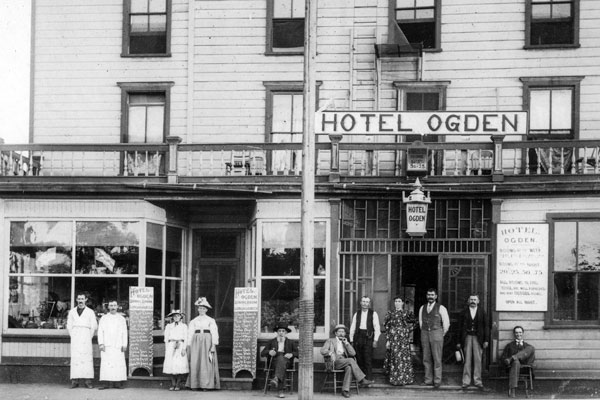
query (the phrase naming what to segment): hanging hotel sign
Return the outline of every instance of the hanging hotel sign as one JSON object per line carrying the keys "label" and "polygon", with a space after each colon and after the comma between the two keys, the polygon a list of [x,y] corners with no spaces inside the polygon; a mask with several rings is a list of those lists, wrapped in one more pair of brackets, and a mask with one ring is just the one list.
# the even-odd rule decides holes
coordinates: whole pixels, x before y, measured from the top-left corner
{"label": "hanging hotel sign", "polygon": [[422,187],[418,178],[417,178],[415,182],[416,189],[412,191],[408,197],[405,197],[403,192],[403,202],[406,203],[407,228],[406,233],[411,237],[416,236],[421,237],[426,234],[426,228],[428,205],[431,201],[430,197],[424,194],[421,189]]}
{"label": "hanging hotel sign", "polygon": [[547,224],[499,224],[497,228],[497,262],[496,297],[497,311],[547,311],[548,281],[548,234],[549,230]]}
{"label": "hanging hotel sign", "polygon": [[525,135],[527,131],[527,112],[519,111],[485,112],[458,112],[436,111],[419,112],[409,111],[404,112],[356,111],[322,111],[316,113],[315,130],[317,134],[404,134],[467,135],[490,135],[494,134],[509,135]]}

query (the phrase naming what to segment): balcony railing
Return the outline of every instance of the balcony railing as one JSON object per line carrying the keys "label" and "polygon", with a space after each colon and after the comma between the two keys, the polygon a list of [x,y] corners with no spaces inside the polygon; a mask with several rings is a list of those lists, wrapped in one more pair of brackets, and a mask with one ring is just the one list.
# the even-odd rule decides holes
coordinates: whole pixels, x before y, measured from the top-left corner
{"label": "balcony railing", "polygon": [[[301,143],[203,144],[181,144],[179,138],[169,136],[167,144],[64,144],[0,145],[0,176],[70,177],[161,178],[171,183],[204,178],[247,179],[254,177],[286,177],[299,176],[302,172]],[[482,177],[489,175],[495,182],[511,176],[539,176],[600,175],[600,140],[556,141],[528,141],[508,142],[501,136],[494,136],[489,143],[458,142],[448,143],[427,143],[420,146],[408,143],[345,143],[334,137],[330,143],[316,143],[316,175],[334,181],[356,177],[407,177],[407,154],[419,146],[424,155],[421,159],[428,176],[452,179],[462,177]]]}

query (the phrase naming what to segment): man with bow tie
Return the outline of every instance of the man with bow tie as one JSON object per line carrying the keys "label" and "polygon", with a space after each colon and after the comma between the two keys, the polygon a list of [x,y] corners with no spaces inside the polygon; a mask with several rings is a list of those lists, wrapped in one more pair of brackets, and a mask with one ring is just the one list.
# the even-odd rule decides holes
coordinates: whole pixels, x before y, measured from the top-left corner
{"label": "man with bow tie", "polygon": [[261,356],[265,357],[269,356],[271,359],[269,364],[274,371],[274,377],[269,384],[278,390],[278,396],[283,399],[284,395],[284,386],[286,370],[293,361],[294,357],[298,358],[298,352],[296,343],[288,339],[287,335],[290,331],[289,327],[282,325],[278,325],[273,329],[277,334],[261,352]]}
{"label": "man with bow tie", "polygon": [[350,386],[353,375],[361,387],[370,387],[374,382],[367,379],[365,374],[360,368],[353,357],[357,354],[355,350],[346,337],[348,330],[344,324],[337,324],[333,330],[334,337],[326,340],[320,351],[321,355],[325,357],[330,357],[335,369],[341,369],[345,371],[342,387],[342,395],[347,398],[350,397]]}
{"label": "man with bow tie", "polygon": [[520,326],[514,326],[513,331],[515,339],[506,345],[500,359],[509,371],[509,397],[515,397],[515,390],[517,386],[520,369],[522,364],[532,365],[535,360],[535,350],[533,346],[523,341],[524,328]]}
{"label": "man with bow tie", "polygon": [[483,349],[487,348],[489,343],[487,326],[488,324],[487,315],[481,307],[477,307],[480,301],[478,294],[474,293],[469,296],[467,309],[462,312],[459,316],[458,321],[460,336],[460,343],[456,345],[458,349],[463,349],[464,353],[464,362],[462,382],[462,388],[465,389],[471,384],[471,377],[475,386],[484,392],[485,389],[483,385],[481,374],[482,370],[482,359]]}

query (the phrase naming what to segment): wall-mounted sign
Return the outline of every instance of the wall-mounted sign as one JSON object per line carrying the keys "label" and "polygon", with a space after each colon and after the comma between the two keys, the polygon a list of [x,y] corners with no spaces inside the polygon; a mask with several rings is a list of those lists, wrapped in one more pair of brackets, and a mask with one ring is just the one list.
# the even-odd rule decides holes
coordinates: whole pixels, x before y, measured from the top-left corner
{"label": "wall-mounted sign", "polygon": [[390,134],[481,135],[499,134],[504,135],[525,135],[527,131],[527,112],[520,111],[484,112],[449,112],[443,111],[414,112],[344,111],[324,111],[316,113],[315,130],[317,134],[377,134],[381,135]]}
{"label": "wall-mounted sign", "polygon": [[496,299],[497,311],[547,311],[548,281],[548,234],[549,230],[547,224],[499,224],[497,228],[497,256]]}
{"label": "wall-mounted sign", "polygon": [[407,174],[412,175],[426,175],[428,171],[428,158],[427,154],[428,150],[424,147],[417,147],[413,148],[407,148],[406,166],[406,170]]}
{"label": "wall-mounted sign", "polygon": [[406,233],[410,236],[424,236],[426,233],[426,228],[428,205],[431,201],[430,197],[425,195],[422,191],[419,179],[417,178],[415,182],[416,189],[412,191],[408,197],[405,197],[403,192],[403,201],[406,205],[407,228]]}
{"label": "wall-mounted sign", "polygon": [[154,287],[133,287],[132,285],[129,289],[129,374],[130,377],[136,369],[140,368],[144,369],[148,372],[149,376],[153,376],[153,338],[152,334],[153,328],[154,300]]}
{"label": "wall-mounted sign", "polygon": [[234,378],[239,372],[244,370],[249,372],[256,379],[256,365],[257,349],[258,327],[258,312],[259,306],[258,289],[251,287],[236,287],[234,290],[234,320],[232,370],[232,374]]}

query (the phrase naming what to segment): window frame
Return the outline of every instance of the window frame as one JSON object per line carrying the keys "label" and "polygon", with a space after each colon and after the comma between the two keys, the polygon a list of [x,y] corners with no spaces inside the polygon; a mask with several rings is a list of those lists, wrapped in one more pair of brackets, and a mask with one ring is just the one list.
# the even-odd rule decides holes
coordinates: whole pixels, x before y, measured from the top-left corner
{"label": "window frame", "polygon": [[[441,33],[441,7],[442,3],[441,0],[434,0],[434,16],[433,20],[435,28],[434,39],[434,47],[428,48],[423,47],[422,52],[442,52]],[[389,14],[388,18],[392,21],[402,30],[400,26],[399,20],[396,19],[396,0],[389,0],[388,5]]]}
{"label": "window frame", "polygon": [[165,53],[152,53],[134,54],[130,53],[130,20],[131,0],[123,0],[123,15],[122,38],[122,48],[121,57],[141,58],[156,57],[171,57],[171,44],[172,4],[171,0],[165,0],[166,4],[166,46]]}
{"label": "window frame", "polygon": [[[565,44],[549,44],[537,45],[531,43],[531,28],[533,21],[533,4],[532,0],[526,0],[525,9],[525,42],[524,49],[541,49],[564,48],[579,48],[580,46],[579,40],[580,8],[580,0],[567,0],[572,3],[573,35],[573,43]],[[548,3],[563,2],[563,0],[547,0]]]}
{"label": "window frame", "polygon": [[[544,325],[544,329],[558,329],[581,328],[598,329],[600,326],[600,316],[595,322],[592,320],[571,320],[563,321],[554,319],[554,307],[553,305],[555,293],[554,288],[554,252],[549,250],[548,273],[548,310],[545,314]],[[548,213],[546,217],[549,227],[549,245],[552,250],[555,239],[555,222],[574,222],[578,223],[583,222],[597,221],[600,222],[600,211],[593,213]],[[578,269],[574,274],[582,274]],[[600,304],[600,295],[598,300]],[[575,288],[576,292],[579,289]]]}
{"label": "window frame", "polygon": [[[331,273],[331,253],[333,250],[331,246],[331,223],[329,219],[325,218],[315,218],[314,224],[325,224],[325,248],[324,246],[325,277],[313,276],[313,282],[321,281],[325,281],[324,304],[324,325],[323,330],[318,329],[317,325],[314,326],[315,330],[314,334],[316,339],[325,339],[329,337],[328,332],[329,327],[328,323],[331,317],[331,301],[330,297]],[[300,224],[300,221],[296,219],[287,219],[281,218],[273,219],[269,218],[256,221],[255,228],[255,252],[254,256],[256,269],[252,279],[259,292],[259,299],[262,299],[262,284],[263,280],[270,280],[285,279],[297,281],[301,281],[301,276],[273,275],[263,275],[263,261],[262,257],[263,245],[263,229],[265,224],[280,223],[293,223]],[[268,339],[272,338],[272,332],[264,333],[261,328],[259,331],[259,339]],[[291,332],[287,336],[294,340],[298,340],[299,332]],[[262,315],[259,315],[258,320],[262,322]]]}
{"label": "window frame", "polygon": [[163,143],[165,143],[170,131],[170,111],[171,97],[170,90],[174,83],[175,82],[118,82],[117,84],[121,89],[121,132],[120,137],[121,143],[129,143],[129,136],[128,132],[129,126],[129,113],[128,100],[130,94],[151,93],[164,94],[165,98],[165,103],[163,123]]}
{"label": "window frame", "polygon": [[557,89],[566,88],[572,90],[571,121],[571,134],[554,134],[550,133],[546,134],[531,134],[531,128],[528,122],[528,133],[527,138],[532,140],[545,139],[551,140],[570,139],[576,140],[579,139],[580,115],[580,92],[581,80],[585,77],[581,76],[567,76],[563,77],[521,77],[520,79],[523,85],[523,110],[528,112],[528,118],[531,118],[530,112],[531,102],[530,96],[532,89]]}
{"label": "window frame", "polygon": [[[165,302],[166,282],[179,282],[181,294],[179,308],[184,308],[185,286],[187,277],[183,267],[186,265],[187,229],[183,226],[165,221],[146,218],[99,218],[71,217],[67,218],[37,217],[28,218],[16,217],[5,219],[5,231],[10,232],[11,224],[17,222],[56,222],[69,223],[71,231],[71,271],[67,273],[17,272],[11,272],[7,267],[4,274],[6,293],[9,293],[9,284],[12,277],[19,278],[64,278],[70,280],[70,297],[69,310],[75,307],[76,283],[76,279],[136,279],[138,286],[149,287],[148,280],[161,280],[161,328],[153,329],[153,336],[162,336],[166,315],[171,311],[166,308]],[[126,222],[139,224],[138,241],[138,269],[136,274],[83,274],[77,272],[77,224],[82,222],[86,223],[103,222],[121,223]],[[148,242],[147,237],[148,224],[162,225],[163,233],[162,243],[163,247],[162,262],[162,272],[161,276],[147,274],[146,269],[147,258],[146,254]],[[168,228],[175,228],[181,231],[181,267],[180,276],[172,276],[166,275],[166,232]],[[1,331],[3,335],[16,336],[28,335],[43,336],[68,336],[66,329],[56,329],[8,328],[9,302],[5,302],[4,315],[1,325]],[[6,238],[5,245],[10,252],[11,246],[10,237]]]}
{"label": "window frame", "polygon": [[[267,0],[266,5],[267,9],[266,10],[266,48],[265,55],[270,56],[285,56],[304,55],[304,49],[300,50],[280,51],[275,51],[273,45],[273,37],[274,29],[273,25],[274,15],[274,9],[275,7],[274,2],[277,0]],[[304,19],[306,24],[306,16],[302,19]],[[303,32],[303,38],[306,36]],[[291,0],[294,1],[300,1],[298,0]]]}

